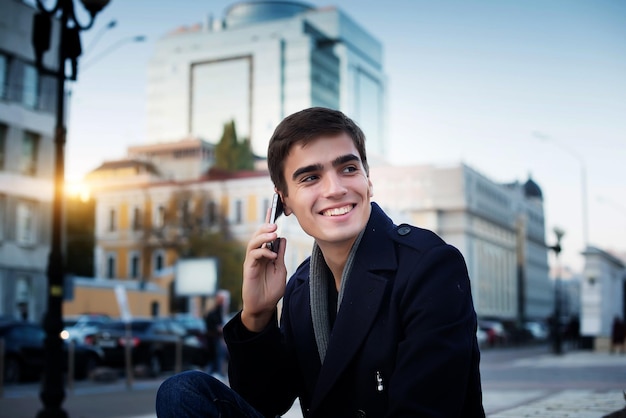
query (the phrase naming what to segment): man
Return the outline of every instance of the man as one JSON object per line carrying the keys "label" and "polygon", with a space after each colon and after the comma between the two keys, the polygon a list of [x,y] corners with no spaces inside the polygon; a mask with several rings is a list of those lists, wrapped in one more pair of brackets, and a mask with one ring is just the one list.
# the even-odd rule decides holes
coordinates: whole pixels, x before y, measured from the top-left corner
{"label": "man", "polygon": [[[294,214],[304,231],[315,239],[312,255],[303,262],[287,283],[284,256],[287,240],[281,237],[277,254],[265,246],[277,238],[276,225],[268,223],[261,226],[249,241],[243,269],[242,311],[225,326],[224,333],[230,356],[229,375],[232,390],[200,372],[190,372],[172,377],[162,385],[157,396],[158,417],[215,416],[273,417],[285,413],[298,397],[304,417],[484,417],[479,369],[479,351],[476,339],[476,322],[467,270],[462,255],[431,232],[408,225],[395,226],[378,205],[369,201],[373,195],[362,130],[341,112],[323,108],[310,108],[289,116],[278,125],[270,141],[268,151],[268,169],[287,216]],[[283,304],[279,328],[277,305],[282,298]]]}
{"label": "man", "polygon": [[223,321],[224,297],[223,293],[217,292],[215,299],[215,304],[212,309],[208,311],[204,319],[206,328],[207,343],[210,357],[210,359],[207,371],[211,374],[216,374],[218,378],[222,378],[223,371],[222,367],[224,356],[222,344],[223,342]]}

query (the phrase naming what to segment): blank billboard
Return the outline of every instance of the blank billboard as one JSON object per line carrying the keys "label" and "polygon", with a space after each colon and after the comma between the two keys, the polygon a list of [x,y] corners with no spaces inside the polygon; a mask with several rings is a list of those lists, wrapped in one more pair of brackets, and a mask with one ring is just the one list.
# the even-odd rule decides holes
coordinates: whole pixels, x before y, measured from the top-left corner
{"label": "blank billboard", "polygon": [[186,259],[178,260],[176,264],[175,279],[175,291],[177,296],[214,296],[217,290],[217,285],[218,260],[215,258],[198,258],[194,259]]}

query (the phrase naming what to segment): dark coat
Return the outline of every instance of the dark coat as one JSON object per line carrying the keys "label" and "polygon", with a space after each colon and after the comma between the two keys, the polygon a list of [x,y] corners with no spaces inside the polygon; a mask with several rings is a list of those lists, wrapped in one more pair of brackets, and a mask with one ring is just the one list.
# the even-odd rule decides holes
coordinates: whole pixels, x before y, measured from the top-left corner
{"label": "dark coat", "polygon": [[305,417],[484,417],[479,369],[479,352],[476,336],[476,316],[471,296],[470,283],[464,259],[457,249],[445,243],[432,232],[407,225],[395,226],[376,204],[372,204],[372,214],[360,243],[331,336],[324,364],[320,364],[309,307],[309,258],[302,264],[289,281],[283,301],[280,329],[275,319],[261,333],[252,333],[244,329],[239,314],[226,326],[225,336],[230,352],[229,374],[231,386],[267,417],[283,414],[298,396]]}

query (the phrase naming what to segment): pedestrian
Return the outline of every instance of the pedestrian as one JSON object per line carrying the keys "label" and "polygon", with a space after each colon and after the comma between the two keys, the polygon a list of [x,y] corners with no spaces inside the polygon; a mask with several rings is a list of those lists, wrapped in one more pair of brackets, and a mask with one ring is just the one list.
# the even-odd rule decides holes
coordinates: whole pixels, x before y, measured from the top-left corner
{"label": "pedestrian", "polygon": [[223,339],[223,311],[225,299],[223,293],[217,292],[214,301],[214,305],[212,309],[208,311],[204,319],[205,321],[207,342],[210,358],[207,370],[208,373],[216,375],[217,378],[224,380],[223,364],[225,355],[225,351]]}
{"label": "pedestrian", "polygon": [[619,316],[615,315],[612,325],[611,336],[610,353],[617,353],[618,347],[623,355],[625,351],[626,325]]}
{"label": "pedestrian", "polygon": [[[305,232],[314,238],[312,253],[287,281],[284,259],[288,239],[281,237],[276,253],[264,244],[278,239],[276,224],[263,223],[248,242],[243,269],[242,310],[224,326],[224,335],[229,351],[229,387],[203,373],[191,370],[168,378],[157,391],[156,408],[158,417],[275,417],[288,411],[297,397],[304,417],[399,416],[484,417],[476,331],[477,323],[466,264],[460,252],[432,232],[408,224],[396,225],[374,201],[362,130],[340,111],[323,108],[309,108],[286,117],[277,127],[268,145],[269,174],[281,199],[286,216],[294,215]],[[282,310],[279,318],[277,305],[282,299]]]}

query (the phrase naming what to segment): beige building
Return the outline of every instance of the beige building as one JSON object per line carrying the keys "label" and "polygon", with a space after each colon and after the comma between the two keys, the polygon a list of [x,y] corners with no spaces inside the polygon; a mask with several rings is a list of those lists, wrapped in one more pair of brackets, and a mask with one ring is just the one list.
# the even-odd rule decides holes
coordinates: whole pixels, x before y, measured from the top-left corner
{"label": "beige building", "polygon": [[[95,274],[94,279],[75,281],[73,300],[65,303],[64,312],[71,314],[86,312],[87,308],[114,316],[119,316],[119,310],[113,293],[115,286],[120,284],[126,287],[130,294],[141,293],[129,300],[133,315],[169,314],[169,302],[173,295],[173,282],[176,278],[176,264],[180,256],[176,246],[187,238],[186,227],[197,227],[216,232],[225,221],[232,236],[244,246],[257,227],[263,222],[273,194],[273,186],[266,170],[230,173],[210,169],[204,175],[184,180],[186,166],[181,163],[183,173],[176,172],[176,165],[164,158],[157,165],[142,158],[130,158],[106,162],[87,176],[96,203],[94,264]],[[303,233],[294,217],[280,217],[279,226],[281,235],[290,237],[286,258],[287,270],[292,272],[310,252],[312,239]],[[203,153],[185,153],[188,165],[194,165],[194,159],[202,158]],[[85,302],[85,298],[111,301],[95,305]],[[164,178],[161,164],[175,170]],[[174,160],[179,153],[171,152],[169,158]],[[173,144],[188,145],[182,141]],[[163,143],[158,148],[167,148]]]}

